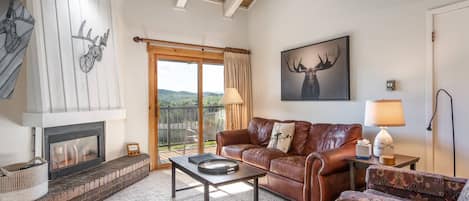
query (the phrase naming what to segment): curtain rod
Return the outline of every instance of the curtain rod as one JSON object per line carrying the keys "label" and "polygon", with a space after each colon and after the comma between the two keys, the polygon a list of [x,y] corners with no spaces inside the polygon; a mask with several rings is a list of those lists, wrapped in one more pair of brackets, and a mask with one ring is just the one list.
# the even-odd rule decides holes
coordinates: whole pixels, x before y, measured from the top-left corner
{"label": "curtain rod", "polygon": [[203,51],[208,49],[218,51],[225,52],[229,52],[245,54],[250,54],[250,51],[245,49],[227,47],[225,48],[210,46],[192,44],[186,43],[176,42],[161,40],[145,38],[142,38],[138,36],[133,37],[133,41],[137,43],[141,42],[150,43],[158,43],[166,45],[178,46],[182,47],[191,48],[195,48],[200,49]]}

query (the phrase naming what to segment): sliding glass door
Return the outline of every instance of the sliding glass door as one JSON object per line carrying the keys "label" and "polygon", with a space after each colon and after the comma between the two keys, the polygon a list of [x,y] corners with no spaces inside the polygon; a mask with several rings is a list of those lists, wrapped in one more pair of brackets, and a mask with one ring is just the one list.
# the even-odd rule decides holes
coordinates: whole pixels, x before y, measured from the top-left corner
{"label": "sliding glass door", "polygon": [[156,67],[156,76],[157,86],[156,90],[157,110],[156,118],[157,124],[157,143],[158,167],[166,167],[169,163],[168,158],[185,155],[190,155],[207,152],[215,152],[216,147],[215,138],[216,132],[223,130],[225,121],[224,114],[224,107],[220,104],[220,100],[223,94],[224,85],[223,76],[223,65],[215,63],[207,63],[203,61],[205,60],[186,57],[162,56],[158,56]]}
{"label": "sliding glass door", "polygon": [[205,153],[216,153],[216,133],[223,130],[225,127],[225,112],[224,107],[221,103],[220,100],[223,95],[224,91],[224,66],[221,64],[210,64],[204,63],[202,72],[203,76],[203,115],[204,149]]}

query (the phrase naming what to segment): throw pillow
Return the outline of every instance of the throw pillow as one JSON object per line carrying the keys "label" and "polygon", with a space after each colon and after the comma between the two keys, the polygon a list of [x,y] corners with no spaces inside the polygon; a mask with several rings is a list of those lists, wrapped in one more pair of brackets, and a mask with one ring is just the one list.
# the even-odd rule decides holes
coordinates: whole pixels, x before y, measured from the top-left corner
{"label": "throw pillow", "polygon": [[295,123],[274,123],[270,140],[268,146],[268,148],[272,148],[277,149],[285,153],[287,153],[290,147],[291,143],[292,142],[295,129]]}
{"label": "throw pillow", "polygon": [[469,201],[469,180],[465,185],[459,196],[457,201]]}

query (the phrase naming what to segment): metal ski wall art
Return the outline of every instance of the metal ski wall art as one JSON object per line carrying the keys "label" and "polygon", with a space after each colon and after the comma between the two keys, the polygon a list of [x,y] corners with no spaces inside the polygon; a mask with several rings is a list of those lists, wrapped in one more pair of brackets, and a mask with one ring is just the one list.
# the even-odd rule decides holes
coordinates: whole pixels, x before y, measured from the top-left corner
{"label": "metal ski wall art", "polygon": [[7,99],[11,97],[13,93],[16,81],[18,77],[25,53],[33,31],[34,25],[34,20],[30,13],[26,10],[24,6],[16,0],[11,0],[8,2],[3,2],[0,4],[8,4],[8,6],[0,5],[4,8],[9,8],[3,11],[0,7],[0,99]]}

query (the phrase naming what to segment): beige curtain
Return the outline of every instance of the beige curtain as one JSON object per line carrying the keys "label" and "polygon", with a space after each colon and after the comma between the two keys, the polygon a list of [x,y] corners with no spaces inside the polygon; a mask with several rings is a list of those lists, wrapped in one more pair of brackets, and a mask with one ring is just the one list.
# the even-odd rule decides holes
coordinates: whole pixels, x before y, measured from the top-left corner
{"label": "beige curtain", "polygon": [[225,88],[236,88],[243,100],[243,104],[237,105],[229,105],[225,106],[226,116],[226,128],[229,130],[236,129],[247,128],[249,122],[252,117],[252,88],[250,56],[247,54],[234,53],[230,52],[225,52],[224,57],[224,66],[225,70],[224,72]]}

